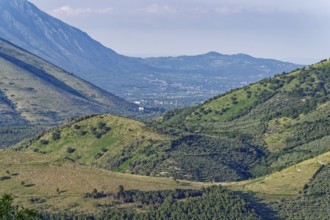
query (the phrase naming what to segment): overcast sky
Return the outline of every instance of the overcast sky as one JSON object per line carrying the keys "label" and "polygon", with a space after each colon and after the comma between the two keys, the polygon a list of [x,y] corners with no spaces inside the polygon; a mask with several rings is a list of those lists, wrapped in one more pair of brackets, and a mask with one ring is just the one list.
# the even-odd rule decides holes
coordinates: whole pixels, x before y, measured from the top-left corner
{"label": "overcast sky", "polygon": [[55,17],[86,32],[95,39],[121,54],[138,56],[188,55],[205,53],[211,51],[215,51],[226,54],[245,53],[256,57],[273,58],[304,64],[309,64],[330,57],[330,0],[28,0],[43,10]]}

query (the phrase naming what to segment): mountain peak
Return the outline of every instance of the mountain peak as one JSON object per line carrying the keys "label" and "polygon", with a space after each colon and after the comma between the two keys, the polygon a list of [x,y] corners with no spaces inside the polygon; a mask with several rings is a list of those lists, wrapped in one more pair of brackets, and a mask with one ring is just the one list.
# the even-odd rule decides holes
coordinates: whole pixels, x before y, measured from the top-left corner
{"label": "mountain peak", "polygon": [[211,51],[203,55],[208,56],[219,56],[224,55],[214,51]]}

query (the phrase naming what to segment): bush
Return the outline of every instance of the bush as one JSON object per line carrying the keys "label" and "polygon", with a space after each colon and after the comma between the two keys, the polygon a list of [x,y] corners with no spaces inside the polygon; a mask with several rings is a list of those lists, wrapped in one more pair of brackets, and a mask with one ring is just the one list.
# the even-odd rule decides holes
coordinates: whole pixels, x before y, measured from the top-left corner
{"label": "bush", "polygon": [[106,123],[102,122],[98,122],[97,126],[100,130],[101,129],[106,126]]}
{"label": "bush", "polygon": [[52,139],[55,141],[60,139],[61,138],[60,133],[60,131],[56,131],[52,133]]}
{"label": "bush", "polygon": [[67,150],[68,153],[74,153],[76,149],[71,147],[68,147]]}
{"label": "bush", "polygon": [[77,124],[76,123],[73,127],[74,129],[78,130],[82,127],[80,126]]}
{"label": "bush", "polygon": [[99,153],[101,152],[97,153],[94,157],[96,159],[97,159],[103,156],[103,153]]}
{"label": "bush", "polygon": [[43,145],[46,145],[50,142],[48,141],[43,139],[39,141],[41,142],[40,143]]}
{"label": "bush", "polygon": [[79,133],[80,136],[84,136],[86,133],[87,135],[87,131],[81,130]]}
{"label": "bush", "polygon": [[98,139],[102,137],[102,134],[100,133],[96,133],[94,134],[97,139],[98,137]]}

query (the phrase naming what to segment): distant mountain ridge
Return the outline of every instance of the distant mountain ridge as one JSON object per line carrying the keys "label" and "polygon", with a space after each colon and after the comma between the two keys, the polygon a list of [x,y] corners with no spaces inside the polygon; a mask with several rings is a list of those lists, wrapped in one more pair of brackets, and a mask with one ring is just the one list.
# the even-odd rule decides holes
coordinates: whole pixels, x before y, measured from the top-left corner
{"label": "distant mountain ridge", "polygon": [[228,55],[215,52],[211,52],[199,55],[191,56],[165,57],[151,58],[145,58],[144,61],[147,64],[156,68],[160,68],[166,70],[174,70],[183,74],[194,74],[204,72],[206,76],[227,77],[236,78],[244,81],[244,79],[248,80],[267,77],[271,75],[273,71],[279,73],[284,69],[290,67],[293,69],[297,66],[287,62],[282,62],[277,60],[271,59],[256,58],[246,54],[240,54]]}
{"label": "distant mountain ridge", "polygon": [[134,58],[121,55],[97,42],[85,33],[57,19],[50,16],[25,0],[0,0],[0,36],[5,39],[43,58],[60,67],[81,77],[106,90],[129,100],[134,101],[144,99],[151,105],[158,103],[172,103],[172,108],[175,101],[177,107],[195,104],[221,93],[244,84],[253,82],[280,72],[296,69],[299,65],[272,60],[265,61],[245,55],[239,55],[227,56],[212,52],[204,55],[192,56],[150,58]]}
{"label": "distant mountain ridge", "polygon": [[44,124],[56,124],[66,119],[88,114],[105,113],[111,113],[129,115],[134,115],[137,111],[137,106],[111,94],[63,70],[4,40],[0,39],[0,103],[1,109],[0,120],[0,124],[5,125]]}

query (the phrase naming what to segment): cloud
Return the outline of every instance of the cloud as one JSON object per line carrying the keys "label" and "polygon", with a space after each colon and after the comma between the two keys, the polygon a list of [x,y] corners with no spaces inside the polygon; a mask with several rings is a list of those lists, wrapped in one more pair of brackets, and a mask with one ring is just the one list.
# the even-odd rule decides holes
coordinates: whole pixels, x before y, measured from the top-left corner
{"label": "cloud", "polygon": [[193,8],[188,8],[186,11],[193,14],[206,14],[210,11],[208,9],[203,7],[197,6]]}
{"label": "cloud", "polygon": [[223,7],[219,7],[215,8],[215,12],[221,15],[227,15],[240,14],[242,11],[242,9],[237,7],[238,8],[234,7],[236,8],[224,6]]}
{"label": "cloud", "polygon": [[84,14],[92,14],[90,13],[99,14],[104,14],[111,13],[113,12],[113,8],[108,7],[108,8],[101,9],[83,8],[74,8],[70,6],[67,6],[65,5],[52,11],[54,14],[70,16],[76,16]]}
{"label": "cloud", "polygon": [[150,14],[176,14],[178,10],[173,7],[167,5],[151,4],[146,7],[144,11]]}

